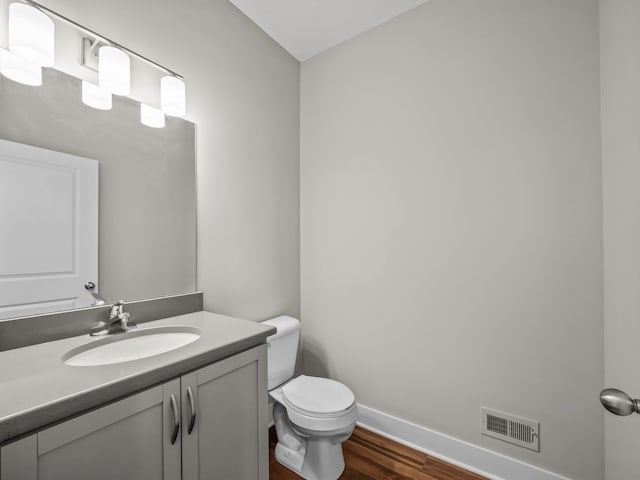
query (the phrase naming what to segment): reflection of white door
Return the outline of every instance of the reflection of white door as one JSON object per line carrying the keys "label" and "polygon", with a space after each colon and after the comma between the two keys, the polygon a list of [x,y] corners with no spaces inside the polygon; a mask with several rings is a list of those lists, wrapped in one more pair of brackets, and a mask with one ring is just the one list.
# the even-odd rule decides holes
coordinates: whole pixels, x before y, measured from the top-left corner
{"label": "reflection of white door", "polygon": [[93,298],[83,287],[90,280],[97,284],[98,262],[98,161],[6,141],[0,139],[0,319],[76,308],[93,304]]}

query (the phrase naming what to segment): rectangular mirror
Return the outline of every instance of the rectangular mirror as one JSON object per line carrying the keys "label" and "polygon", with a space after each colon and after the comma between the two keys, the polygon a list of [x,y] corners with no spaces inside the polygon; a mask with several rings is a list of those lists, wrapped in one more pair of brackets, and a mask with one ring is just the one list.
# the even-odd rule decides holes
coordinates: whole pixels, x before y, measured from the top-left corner
{"label": "rectangular mirror", "polygon": [[[107,111],[92,109],[81,102],[81,80],[52,69],[44,69],[42,87],[25,86],[4,78],[0,79],[0,144],[0,242],[0,320],[9,318],[91,305],[96,301],[83,285],[93,281],[100,296],[110,303],[120,299],[135,300],[196,291],[196,228],[195,125],[182,119],[167,117],[165,128],[154,129],[140,123],[140,104],[130,99],[114,96],[112,109]],[[76,276],[72,293],[60,293],[48,282],[54,277],[67,280]],[[97,246],[97,271],[86,266],[91,264]],[[56,161],[77,163],[55,166]]]}

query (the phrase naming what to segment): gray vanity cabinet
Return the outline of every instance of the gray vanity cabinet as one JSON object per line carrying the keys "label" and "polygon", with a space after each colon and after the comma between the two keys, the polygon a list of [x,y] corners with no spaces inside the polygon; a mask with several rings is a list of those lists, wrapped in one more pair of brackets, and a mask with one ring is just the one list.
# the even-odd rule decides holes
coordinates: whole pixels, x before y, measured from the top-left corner
{"label": "gray vanity cabinet", "polygon": [[74,479],[110,480],[117,479],[153,479],[180,480],[181,439],[179,434],[172,445],[170,440],[173,433],[173,401],[176,406],[175,412],[179,415],[180,381],[176,379],[59,424],[1,448],[1,480],[51,480]]}
{"label": "gray vanity cabinet", "polygon": [[[171,480],[208,480],[212,479],[268,480],[266,344],[233,356],[173,380],[63,422],[0,448],[0,480],[59,480],[63,479],[120,480],[156,479]],[[180,427],[176,432],[176,419]]]}
{"label": "gray vanity cabinet", "polygon": [[[242,353],[182,377],[183,480],[208,480],[212,479],[229,480],[268,480],[267,385],[266,345]],[[195,420],[192,414],[191,403],[195,404]]]}

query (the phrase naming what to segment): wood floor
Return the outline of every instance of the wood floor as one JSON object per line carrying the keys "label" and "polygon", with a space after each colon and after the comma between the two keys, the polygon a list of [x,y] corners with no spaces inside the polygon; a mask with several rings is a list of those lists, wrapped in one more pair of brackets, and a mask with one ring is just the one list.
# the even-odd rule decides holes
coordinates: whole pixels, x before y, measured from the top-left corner
{"label": "wood floor", "polygon": [[[363,429],[357,427],[352,436],[343,446],[346,468],[339,480],[486,480],[484,478],[402,445]],[[270,431],[270,480],[300,480],[299,476],[279,464],[274,457],[276,437],[273,427]]]}

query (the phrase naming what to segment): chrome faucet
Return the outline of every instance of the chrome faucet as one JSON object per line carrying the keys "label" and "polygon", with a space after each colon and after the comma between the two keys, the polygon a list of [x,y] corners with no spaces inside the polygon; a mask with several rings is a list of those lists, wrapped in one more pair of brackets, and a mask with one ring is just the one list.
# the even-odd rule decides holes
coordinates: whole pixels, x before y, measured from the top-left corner
{"label": "chrome faucet", "polygon": [[116,333],[125,332],[132,328],[136,327],[135,323],[130,321],[130,314],[124,311],[125,302],[121,300],[112,305],[108,320],[101,322],[90,330],[90,336],[98,336]]}

